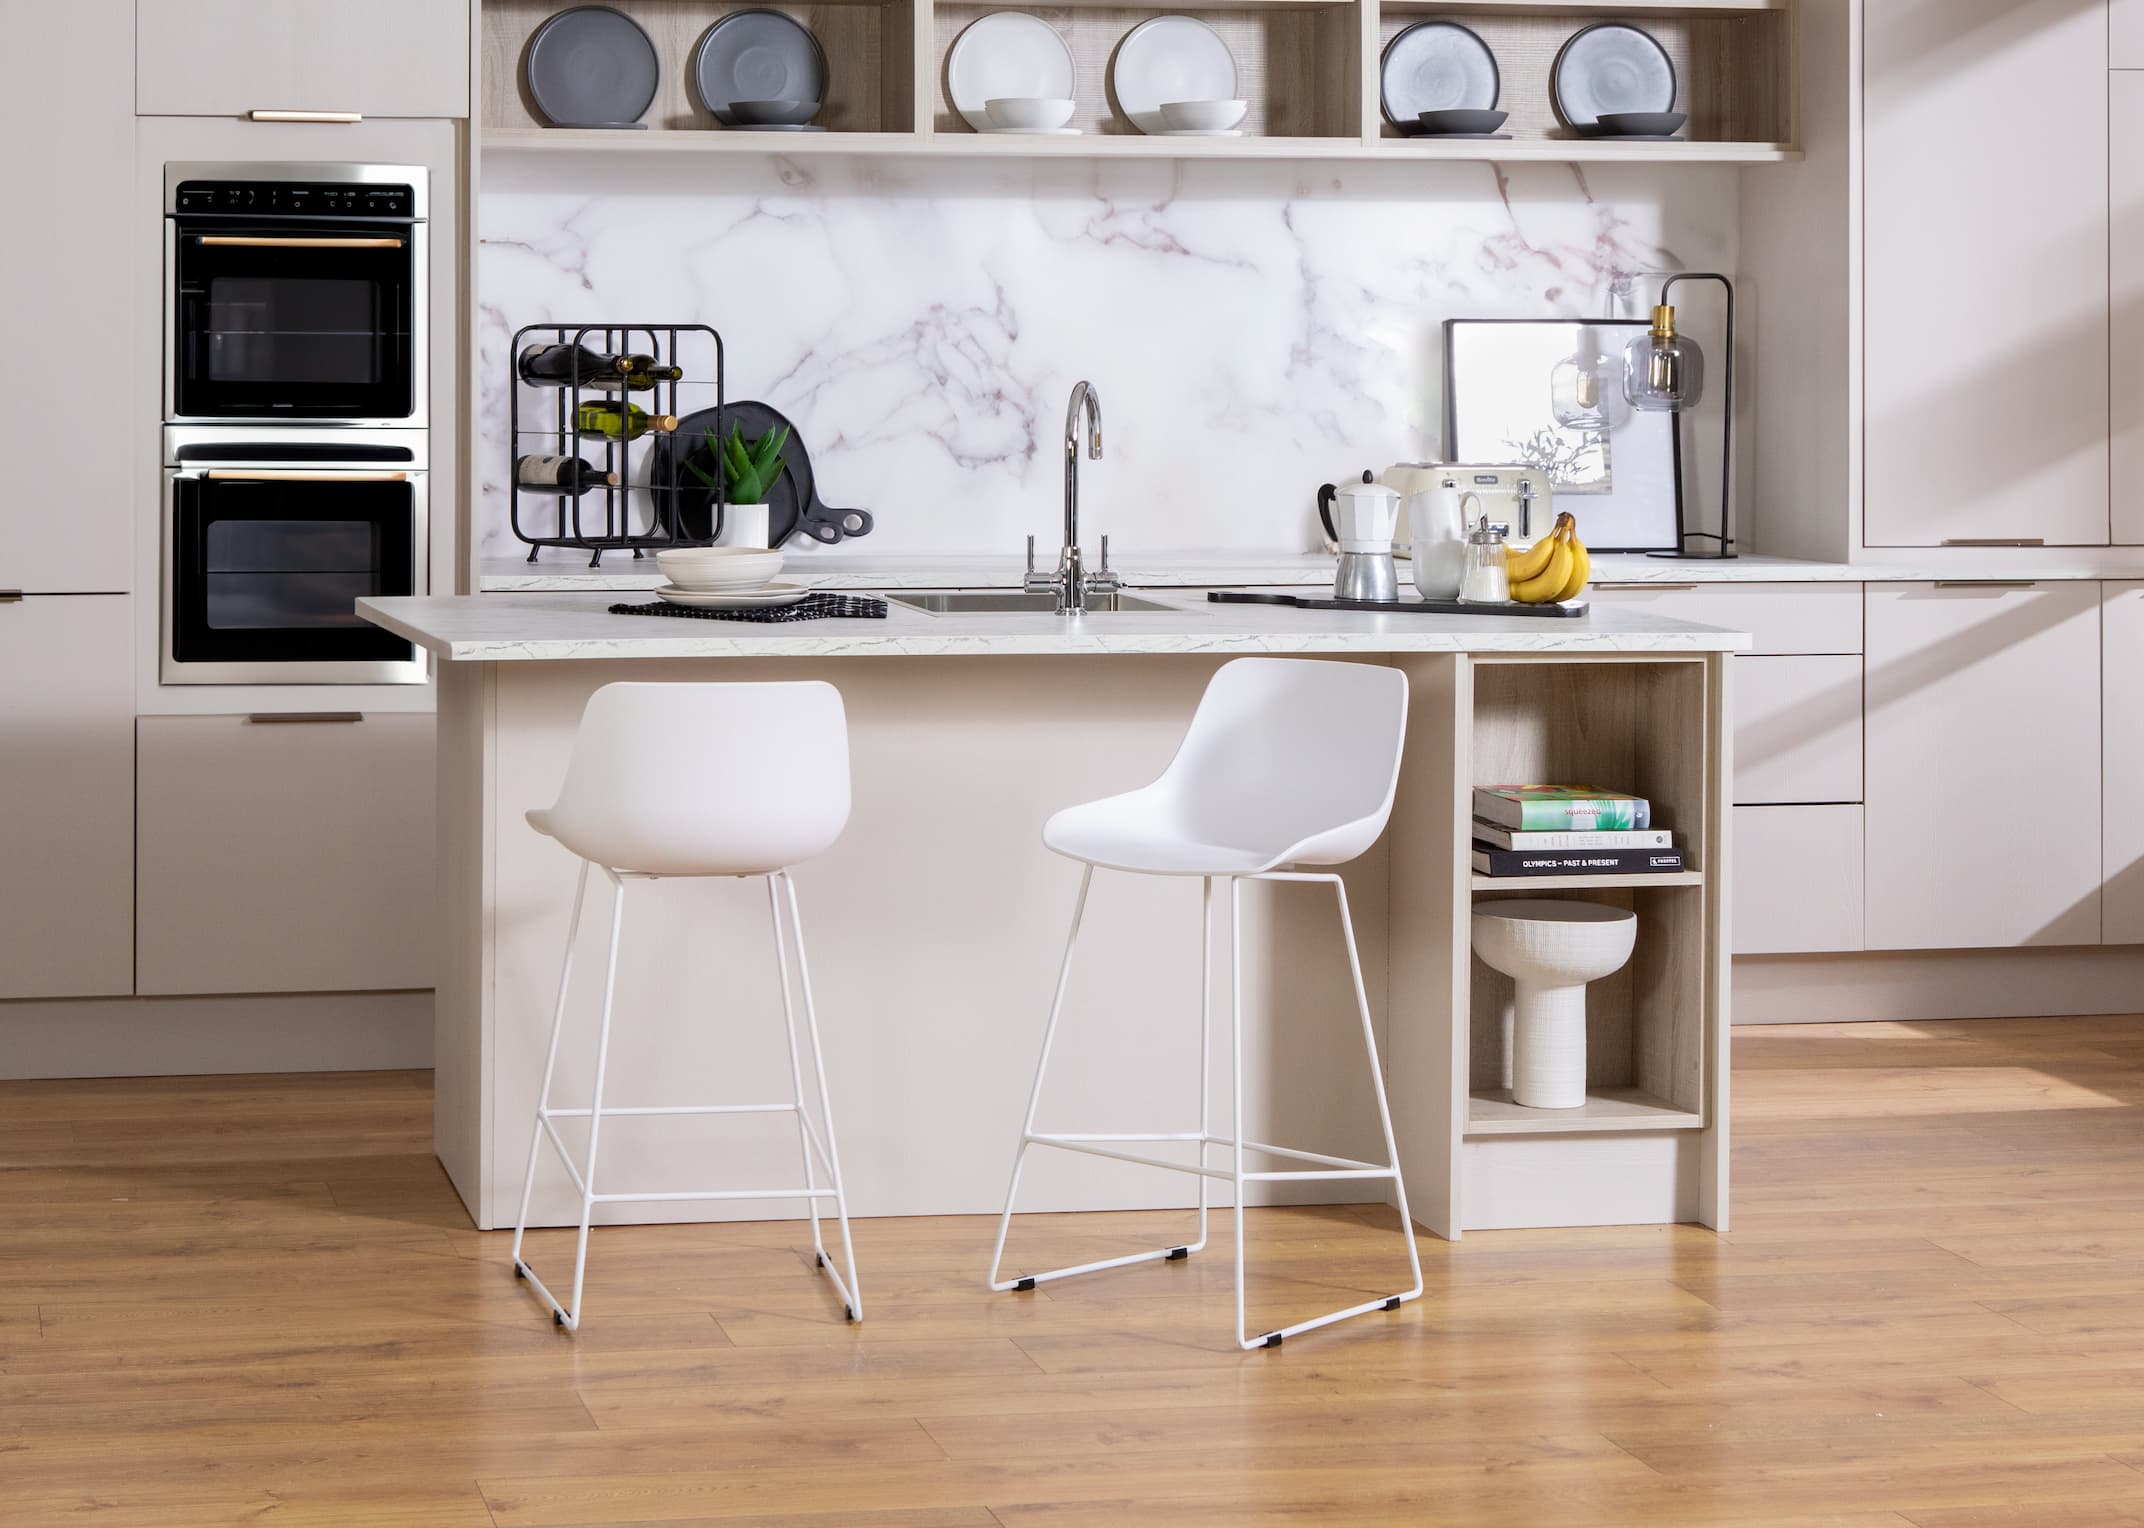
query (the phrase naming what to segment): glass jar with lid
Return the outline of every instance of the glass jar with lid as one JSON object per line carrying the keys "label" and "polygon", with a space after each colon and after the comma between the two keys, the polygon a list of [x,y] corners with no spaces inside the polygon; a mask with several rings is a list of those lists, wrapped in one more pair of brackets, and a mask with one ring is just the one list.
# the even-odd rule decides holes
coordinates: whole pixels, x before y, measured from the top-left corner
{"label": "glass jar with lid", "polygon": [[1458,597],[1462,604],[1500,604],[1511,602],[1506,555],[1505,528],[1494,524],[1484,514],[1467,540],[1465,565]]}

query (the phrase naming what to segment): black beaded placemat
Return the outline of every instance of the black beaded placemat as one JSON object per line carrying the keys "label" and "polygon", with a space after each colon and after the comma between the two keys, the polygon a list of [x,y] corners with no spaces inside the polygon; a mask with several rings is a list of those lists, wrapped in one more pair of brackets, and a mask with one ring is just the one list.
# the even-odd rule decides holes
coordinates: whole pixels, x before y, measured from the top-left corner
{"label": "black beaded placemat", "polygon": [[719,609],[690,607],[659,601],[644,604],[618,603],[608,607],[611,614],[691,618],[760,623],[784,623],[820,619],[886,619],[889,605],[885,599],[869,596],[844,595],[814,592],[798,603],[783,606]]}

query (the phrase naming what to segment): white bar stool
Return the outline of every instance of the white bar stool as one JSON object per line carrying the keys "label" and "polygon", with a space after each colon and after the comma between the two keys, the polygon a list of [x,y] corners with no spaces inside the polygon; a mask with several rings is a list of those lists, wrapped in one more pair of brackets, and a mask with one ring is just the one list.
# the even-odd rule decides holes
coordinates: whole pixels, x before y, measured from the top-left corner
{"label": "white bar stool", "polygon": [[[1022,1291],[1059,1278],[1149,1261],[1181,1259],[1206,1246],[1208,1179],[1234,1183],[1236,1337],[1241,1348],[1278,1346],[1283,1338],[1418,1298],[1424,1287],[1344,884],[1337,874],[1284,869],[1288,866],[1343,864],[1367,850],[1382,832],[1391,812],[1404,738],[1408,681],[1395,668],[1338,662],[1247,658],[1224,664],[1209,683],[1175,758],[1157,781],[1136,791],[1061,810],[1043,828],[1046,846],[1085,865],[991,1265],[990,1288]],[[1037,1112],[1095,868],[1203,878],[1200,1123],[1196,1131],[1125,1134],[1038,1133]],[[1328,883],[1335,891],[1387,1161],[1381,1165],[1247,1140],[1244,1135],[1241,990],[1241,887],[1245,880]],[[1394,1187],[1412,1281],[1408,1290],[1251,1337],[1245,1333],[1245,1185],[1286,1181],[1390,1181]],[[1010,1279],[999,1275],[1026,1152],[1036,1144],[1194,1175],[1200,1179],[1198,1241]],[[1212,1133],[1209,1112],[1212,899],[1216,879],[1229,885],[1232,935],[1232,1134]],[[1196,1166],[1127,1149],[1157,1143],[1197,1143]],[[1315,1164],[1305,1169],[1246,1171],[1246,1152]],[[1228,1168],[1207,1165],[1211,1145],[1231,1148]]]}
{"label": "white bar stool", "polygon": [[[842,1299],[848,1320],[861,1320],[862,1306],[796,892],[787,868],[824,852],[839,838],[850,812],[850,785],[844,708],[838,690],[823,682],[785,683],[614,683],[597,690],[584,710],[560,795],[552,807],[527,813],[528,822],[582,859],[511,1257],[516,1276],[528,1279],[568,1331],[579,1327],[592,1211],[597,1204],[801,1198],[809,1210],[815,1255]],[[792,1100],[769,1104],[607,1108],[604,1089],[626,885],[671,877],[758,877],[766,879],[788,1039]],[[806,1181],[802,1187],[649,1193],[596,1192],[597,1156],[603,1120],[623,1116],[769,1114],[795,1114]],[[614,893],[591,1107],[556,1110],[550,1102],[572,962],[591,865],[611,879]],[[548,1137],[581,1197],[571,1305],[562,1304],[521,1258],[540,1147]],[[824,1135],[805,1110],[789,967],[792,944]],[[834,1200],[848,1276],[836,1272],[820,1237],[819,1200]],[[587,1166],[577,1167],[552,1121],[589,1119]],[[769,778],[786,782],[782,791],[769,796],[750,787]]]}

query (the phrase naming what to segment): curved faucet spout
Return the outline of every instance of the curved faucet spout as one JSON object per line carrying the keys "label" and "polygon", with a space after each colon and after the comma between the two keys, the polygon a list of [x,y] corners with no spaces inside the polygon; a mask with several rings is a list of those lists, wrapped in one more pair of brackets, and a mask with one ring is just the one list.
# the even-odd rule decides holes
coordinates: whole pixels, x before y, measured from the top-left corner
{"label": "curved faucet spout", "polygon": [[1072,388],[1065,428],[1064,545],[1058,577],[1059,613],[1073,613],[1082,609],[1086,580],[1078,531],[1079,443],[1083,413],[1087,423],[1087,453],[1090,459],[1100,459],[1103,454],[1102,416],[1098,390],[1083,379]]}

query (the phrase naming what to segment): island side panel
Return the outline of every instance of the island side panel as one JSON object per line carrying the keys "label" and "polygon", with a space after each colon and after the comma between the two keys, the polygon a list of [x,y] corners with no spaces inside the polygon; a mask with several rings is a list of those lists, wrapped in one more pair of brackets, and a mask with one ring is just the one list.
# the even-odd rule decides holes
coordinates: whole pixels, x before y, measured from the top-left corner
{"label": "island side panel", "polygon": [[1388,1087],[1413,1219],[1442,1238],[1457,1239],[1461,1136],[1468,1097],[1464,1024],[1470,907],[1467,823],[1471,816],[1472,667],[1466,659],[1446,656],[1410,656],[1396,660],[1411,682],[1406,749],[1389,840],[1391,856]]}
{"label": "island side panel", "polygon": [[442,920],[440,966],[436,995],[434,1081],[435,1152],[473,1218],[488,1226],[482,1188],[490,1179],[490,1131],[487,1058],[490,984],[490,896],[492,829],[494,675],[490,665],[439,664],[437,729],[439,914]]}
{"label": "island side panel", "polygon": [[[852,1205],[857,1214],[994,1213],[1001,1205],[1081,869],[1042,848],[1041,826],[1054,809],[1146,783],[1168,763],[1217,658],[1147,656],[499,663],[492,729],[489,1116],[483,1223],[513,1222],[575,868],[570,854],[525,826],[523,812],[554,799],[585,697],[611,680],[830,680],[842,691],[850,724],[855,807],[841,843],[796,872]],[[764,889],[760,882],[667,882],[631,887],[607,1104],[775,1100],[785,1093],[786,1061]],[[1197,1119],[1199,882],[1098,874],[1041,1122],[1046,1130],[1192,1129]],[[1355,1158],[1381,1150],[1330,894],[1285,886],[1252,888],[1246,903],[1246,1110],[1254,1137]],[[799,1176],[793,1125],[771,1118],[625,1120],[606,1125],[598,1185],[646,1191],[783,1184]],[[1031,1154],[1021,1207],[1041,1210],[1184,1206],[1196,1202],[1193,1179],[1039,1149]],[[608,886],[592,883],[554,1103],[584,1105],[589,1090]],[[1386,860],[1382,846],[1346,870],[1377,1029],[1384,1045]],[[1214,1127],[1227,1120],[1226,905],[1217,896]],[[771,1218],[797,1206],[763,1203],[607,1206],[614,1219]],[[568,1222],[576,1207],[554,1162],[539,1166],[536,1221]],[[1330,1200],[1382,1198],[1341,1184],[1310,1196]],[[741,788],[774,795],[785,782],[766,779]]]}
{"label": "island side panel", "polygon": [[1708,1124],[1702,1138],[1698,1207],[1698,1221],[1723,1233],[1729,1229],[1732,957],[1731,898],[1734,847],[1732,837],[1733,726],[1733,662],[1727,654],[1708,657],[1708,723],[1706,735],[1710,765],[1707,782],[1711,871],[1705,891],[1709,944],[1706,978]]}

